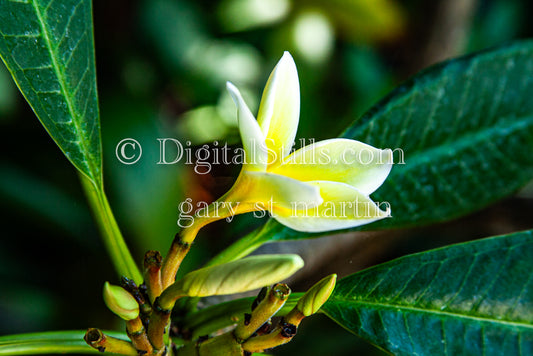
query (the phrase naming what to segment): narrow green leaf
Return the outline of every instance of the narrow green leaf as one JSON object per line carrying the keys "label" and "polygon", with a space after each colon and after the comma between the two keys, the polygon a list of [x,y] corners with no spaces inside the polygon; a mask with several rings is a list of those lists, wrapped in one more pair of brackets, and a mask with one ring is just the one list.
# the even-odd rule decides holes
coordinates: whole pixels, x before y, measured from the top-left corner
{"label": "narrow green leaf", "polygon": [[[23,334],[0,336],[0,355],[22,355],[45,354],[102,354],[85,343],[83,337],[86,331],[57,331],[55,332],[48,332]],[[111,332],[106,332],[107,335],[127,340],[127,335],[123,333]]]}
{"label": "narrow green leaf", "polygon": [[0,55],[22,93],[47,131],[74,166],[98,186],[101,186],[101,170],[102,164],[99,116],[97,99],[92,16],[92,2],[88,0],[49,1],[45,0],[0,0]]}
{"label": "narrow green leaf", "polygon": [[518,355],[533,354],[533,230],[455,245],[404,257],[363,271],[340,280],[334,292],[322,309],[325,314],[350,331],[384,349],[398,355]]}
{"label": "narrow green leaf", "polygon": [[[403,163],[399,149],[394,152],[394,166],[387,180],[372,196],[376,202],[388,202],[392,209],[392,217],[351,230],[366,230],[403,227],[445,221],[471,213],[513,193],[533,178],[533,74],[533,41],[522,41],[509,45],[441,63],[420,73],[399,87],[370,110],[343,133],[343,137],[358,140],[379,148],[402,149]],[[271,219],[267,224],[252,233],[217,257],[214,263],[222,263],[252,251],[264,242],[318,237],[327,233],[303,233],[292,230]]]}

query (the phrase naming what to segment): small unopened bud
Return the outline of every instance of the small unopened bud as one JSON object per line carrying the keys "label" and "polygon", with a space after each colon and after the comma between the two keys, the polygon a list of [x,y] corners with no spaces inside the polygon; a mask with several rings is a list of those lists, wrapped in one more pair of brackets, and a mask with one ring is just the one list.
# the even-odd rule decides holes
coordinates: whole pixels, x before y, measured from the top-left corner
{"label": "small unopened bud", "polygon": [[336,282],[336,274],[333,274],[324,278],[310,288],[299,300],[296,308],[306,317],[316,313],[328,299],[334,289]]}
{"label": "small unopened bud", "polygon": [[234,261],[224,264],[203,268],[189,273],[176,283],[177,287],[190,296],[194,296],[201,297],[206,296],[231,294],[249,291],[255,289],[278,282],[287,278],[293,274],[303,266],[304,262],[298,255],[288,254],[284,255],[263,255],[253,256]]}
{"label": "small unopened bud", "polygon": [[103,292],[103,296],[105,303],[110,310],[117,315],[123,319],[127,321],[132,320],[138,317],[139,313],[139,305],[133,296],[127,291],[123,288],[119,286],[114,286],[105,281]]}

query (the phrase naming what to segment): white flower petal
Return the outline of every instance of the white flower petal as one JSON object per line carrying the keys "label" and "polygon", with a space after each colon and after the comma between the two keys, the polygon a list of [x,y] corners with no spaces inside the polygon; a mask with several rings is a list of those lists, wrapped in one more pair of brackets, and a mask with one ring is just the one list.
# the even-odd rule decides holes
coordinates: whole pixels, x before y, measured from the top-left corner
{"label": "white flower petal", "polygon": [[258,123],[242,97],[239,90],[231,83],[227,82],[226,87],[237,107],[238,111],[238,121],[239,129],[244,150],[246,154],[246,169],[264,171],[266,167],[268,159],[268,152],[265,144],[265,140]]}
{"label": "white flower petal", "polygon": [[275,159],[270,159],[270,163],[274,162],[281,159],[290,152],[294,142],[298,125],[300,110],[300,93],[297,69],[292,57],[288,52],[284,52],[282,57],[272,72],[265,87],[262,97],[258,115],[258,122],[265,137],[267,146],[271,152],[275,154]]}
{"label": "white flower petal", "polygon": [[375,191],[386,179],[392,168],[392,153],[391,149],[381,150],[355,140],[343,139],[331,139],[318,142],[298,150],[285,158],[282,163],[269,169],[273,173],[279,174],[303,181],[318,180],[340,182],[348,184],[356,188],[364,194],[368,195]]}
{"label": "white flower petal", "polygon": [[307,183],[320,187],[320,193],[324,201],[320,206],[306,210],[293,210],[290,216],[274,216],[280,223],[298,231],[309,232],[319,232],[350,228],[370,223],[377,220],[390,216],[390,210],[383,211],[366,195],[362,193],[348,184],[332,182],[318,181]]}

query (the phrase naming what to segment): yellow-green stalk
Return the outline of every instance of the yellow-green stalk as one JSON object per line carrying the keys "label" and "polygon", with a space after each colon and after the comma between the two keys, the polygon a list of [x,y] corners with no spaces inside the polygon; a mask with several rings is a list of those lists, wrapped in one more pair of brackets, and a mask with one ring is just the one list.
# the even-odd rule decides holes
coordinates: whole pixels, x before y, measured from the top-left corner
{"label": "yellow-green stalk", "polygon": [[287,343],[295,336],[299,325],[305,317],[315,314],[327,300],[333,291],[336,283],[336,275],[334,274],[323,279],[317,283],[302,296],[297,304],[283,319],[276,328],[269,334],[253,337],[244,342],[242,346],[245,351],[253,353],[258,352]]}
{"label": "yellow-green stalk", "polygon": [[159,251],[147,251],[144,257],[144,280],[147,288],[147,292],[152,305],[156,297],[160,295],[163,289],[162,284],[161,275],[162,257]]}
{"label": "yellow-green stalk", "polygon": [[136,356],[138,355],[138,351],[135,348],[130,342],[105,335],[101,330],[93,328],[89,328],[85,334],[84,339],[87,343],[89,345],[94,348],[100,352],[106,352],[123,355]]}
{"label": "yellow-green stalk", "polygon": [[237,341],[242,343],[251,336],[263,325],[268,322],[285,303],[291,291],[289,287],[285,284],[277,284],[270,289],[265,297],[254,309],[251,314],[246,314],[244,319],[238,324],[233,333]]}

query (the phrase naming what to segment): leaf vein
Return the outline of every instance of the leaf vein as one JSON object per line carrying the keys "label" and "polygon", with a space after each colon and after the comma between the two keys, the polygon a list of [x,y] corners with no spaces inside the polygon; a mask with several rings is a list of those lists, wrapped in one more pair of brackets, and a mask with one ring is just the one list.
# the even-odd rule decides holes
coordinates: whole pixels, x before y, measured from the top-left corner
{"label": "leaf vein", "polygon": [[413,355],[418,355],[418,354],[415,350],[415,344],[413,339],[412,338],[410,329],[408,321],[405,314],[406,313],[400,312],[402,316],[407,334],[411,344],[411,349],[413,353]]}
{"label": "leaf vein", "polygon": [[461,314],[448,311],[432,309],[426,309],[413,306],[409,306],[402,304],[394,304],[362,300],[358,301],[336,297],[335,298],[334,303],[346,303],[359,304],[366,307],[371,307],[389,309],[399,312],[409,312],[434,315],[437,317],[451,317],[470,320],[485,323],[497,323],[513,328],[522,328],[533,332],[533,325],[527,322],[513,321],[493,318],[481,315]]}
{"label": "leaf vein", "polygon": [[444,80],[441,86],[438,90],[436,96],[433,101],[431,105],[431,109],[430,110],[428,119],[420,138],[418,141],[418,145],[419,149],[424,147],[425,144],[430,131],[433,127],[435,117],[437,110],[440,106],[441,100],[444,96],[445,92],[445,88],[447,84],[447,76],[444,76]]}
{"label": "leaf vein", "polygon": [[509,248],[511,249],[506,249],[504,261],[500,264],[497,273],[495,273],[493,279],[485,289],[480,295],[480,299],[472,306],[471,311],[477,311],[477,310],[487,294],[494,285],[497,280],[501,274],[504,268],[504,267],[509,260],[510,256],[510,253],[513,249],[513,247]]}
{"label": "leaf vein", "polygon": [[472,268],[477,258],[477,253],[475,253],[473,257],[473,260],[469,265],[468,269],[464,275],[462,282],[457,291],[452,298],[450,298],[447,302],[442,305],[441,309],[446,309],[457,297],[460,293],[464,287],[466,282],[472,271]]}
{"label": "leaf vein", "polygon": [[[75,112],[72,100],[68,93],[64,79],[64,73],[54,54],[52,43],[48,35],[46,25],[43,16],[36,1],[32,1],[32,5],[36,13],[46,47],[49,53],[52,66],[59,80],[60,88],[65,98],[66,104],[69,112],[72,117],[74,125],[76,128],[77,132],[81,132],[81,127]],[[87,166],[89,173],[96,183],[99,178],[95,176],[98,169],[95,168],[90,160],[86,160],[82,163]],[[80,142],[80,148],[85,157],[90,157],[90,151],[84,137],[81,137]]]}

